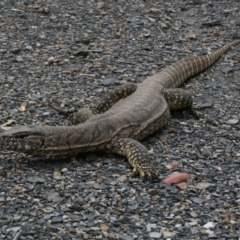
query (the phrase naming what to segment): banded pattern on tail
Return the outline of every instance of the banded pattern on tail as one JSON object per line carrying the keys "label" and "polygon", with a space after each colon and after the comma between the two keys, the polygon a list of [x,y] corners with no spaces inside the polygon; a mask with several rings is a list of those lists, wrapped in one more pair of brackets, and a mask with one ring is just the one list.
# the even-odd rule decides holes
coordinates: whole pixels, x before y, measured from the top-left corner
{"label": "banded pattern on tail", "polygon": [[206,55],[188,58],[185,58],[165,68],[159,73],[153,76],[156,80],[156,81],[160,81],[161,85],[166,88],[174,88],[178,87],[186,80],[190,77],[195,75],[201,72],[209,67],[223,54],[229,49],[233,46],[234,46],[240,43],[240,39],[239,39],[232,42],[213,52]]}

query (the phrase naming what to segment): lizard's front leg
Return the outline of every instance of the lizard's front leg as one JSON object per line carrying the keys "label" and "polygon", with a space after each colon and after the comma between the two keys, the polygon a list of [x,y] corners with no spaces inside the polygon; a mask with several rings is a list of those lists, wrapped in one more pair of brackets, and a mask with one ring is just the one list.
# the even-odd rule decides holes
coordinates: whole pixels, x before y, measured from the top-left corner
{"label": "lizard's front leg", "polygon": [[97,102],[88,108],[84,108],[79,110],[80,111],[72,110],[63,110],[54,106],[50,103],[49,106],[58,112],[64,114],[72,114],[69,120],[69,125],[76,125],[84,122],[91,118],[94,115],[103,113],[113,106],[113,105],[121,99],[122,99],[130,95],[136,90],[137,86],[136,84],[132,83],[127,83],[114,89],[106,94]]}
{"label": "lizard's front leg", "polygon": [[139,174],[141,178],[145,179],[158,178],[159,176],[159,170],[153,165],[151,156],[149,154],[145,146],[143,145],[139,142],[135,140],[128,138],[120,138],[122,139],[115,140],[110,143],[111,148],[110,152],[119,154],[120,155],[127,157],[127,158],[129,162],[132,166],[134,175]]}
{"label": "lizard's front leg", "polygon": [[193,102],[192,98],[192,94],[182,89],[176,88],[178,89],[164,89],[163,94],[164,97],[168,105],[170,110],[187,109],[188,109],[193,116],[197,119],[199,118],[197,112],[193,108],[192,104]]}

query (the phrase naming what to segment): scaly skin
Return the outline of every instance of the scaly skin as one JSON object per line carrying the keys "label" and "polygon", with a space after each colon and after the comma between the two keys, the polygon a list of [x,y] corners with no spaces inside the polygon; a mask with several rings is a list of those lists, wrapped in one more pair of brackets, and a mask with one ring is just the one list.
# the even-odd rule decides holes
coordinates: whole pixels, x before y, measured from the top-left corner
{"label": "scaly skin", "polygon": [[[78,112],[72,115],[71,122],[79,125],[58,127],[50,126],[41,127],[35,126],[33,127],[29,126],[17,127],[5,132],[0,133],[0,150],[8,150],[22,152],[32,155],[47,156],[62,156],[74,155],[82,152],[97,151],[116,153],[128,158],[129,162],[134,167],[134,172],[139,174],[143,178],[154,178],[159,176],[159,170],[152,164],[151,159],[145,147],[138,141],[150,135],[162,127],[169,121],[170,115],[170,110],[175,109],[188,108],[192,108],[192,98],[190,94],[180,89],[173,89],[180,86],[185,80],[209,67],[225,52],[231,47],[240,43],[240,40],[236,40],[215,51],[207,55],[185,59],[181,60],[170,66],[165,68],[159,73],[153,76],[149,77],[144,81],[137,85],[129,83],[120,87],[109,93],[97,104],[89,109],[82,109]],[[60,109],[53,107],[60,112]]]}

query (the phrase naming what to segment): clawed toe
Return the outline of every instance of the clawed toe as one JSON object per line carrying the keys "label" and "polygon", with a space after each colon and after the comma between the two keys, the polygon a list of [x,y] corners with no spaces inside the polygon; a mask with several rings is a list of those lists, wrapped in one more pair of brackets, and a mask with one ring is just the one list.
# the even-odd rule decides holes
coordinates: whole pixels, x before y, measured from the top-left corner
{"label": "clawed toe", "polygon": [[136,177],[138,174],[142,180],[145,181],[158,178],[159,176],[159,171],[153,168],[151,169],[147,168],[149,169],[140,169],[142,168],[137,169],[135,168],[132,173],[131,177]]}

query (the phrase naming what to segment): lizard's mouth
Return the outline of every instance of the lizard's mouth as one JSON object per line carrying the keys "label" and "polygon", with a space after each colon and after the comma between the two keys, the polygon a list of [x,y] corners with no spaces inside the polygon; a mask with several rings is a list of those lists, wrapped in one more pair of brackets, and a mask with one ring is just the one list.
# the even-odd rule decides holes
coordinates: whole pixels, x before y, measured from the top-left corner
{"label": "lizard's mouth", "polygon": [[[0,133],[0,151],[4,151],[4,150],[20,152],[25,153],[30,155],[51,157],[71,155],[76,155],[79,151],[79,147],[76,148],[72,147],[68,140],[67,136],[60,138],[57,134],[60,128],[56,128],[45,126],[46,127],[26,126],[19,127],[15,127],[9,130]],[[54,133],[58,136],[52,137]]]}

